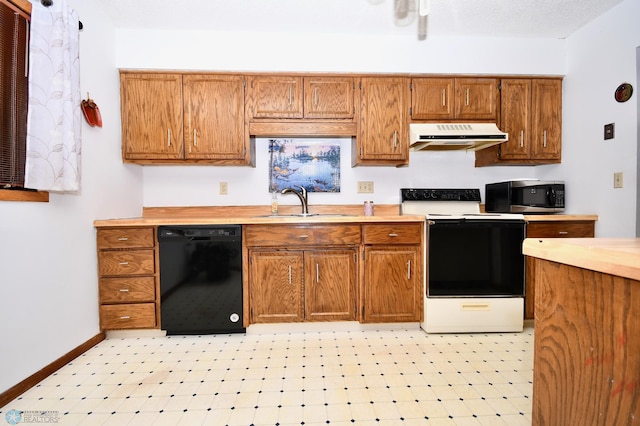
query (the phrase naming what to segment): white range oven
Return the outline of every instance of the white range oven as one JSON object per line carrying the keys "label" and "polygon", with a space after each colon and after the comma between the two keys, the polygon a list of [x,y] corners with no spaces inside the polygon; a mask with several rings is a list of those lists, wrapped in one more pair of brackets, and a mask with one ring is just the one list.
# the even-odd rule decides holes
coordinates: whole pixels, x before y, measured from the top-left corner
{"label": "white range oven", "polygon": [[426,239],[425,310],[422,328],[431,333],[490,332],[510,332],[523,331],[525,282],[525,260],[522,251],[522,244],[526,234],[526,225],[523,214],[480,213],[480,189],[414,189],[401,189],[401,214],[414,215],[425,215],[427,232]]}

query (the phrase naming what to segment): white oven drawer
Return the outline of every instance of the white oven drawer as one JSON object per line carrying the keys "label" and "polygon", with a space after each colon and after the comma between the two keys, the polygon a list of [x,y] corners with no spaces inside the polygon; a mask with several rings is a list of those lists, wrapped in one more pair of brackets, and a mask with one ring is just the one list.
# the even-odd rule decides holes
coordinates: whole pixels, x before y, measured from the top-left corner
{"label": "white oven drawer", "polygon": [[521,296],[511,298],[425,298],[425,318],[422,328],[429,333],[453,333],[476,332],[519,332],[523,331],[524,305],[524,300]]}

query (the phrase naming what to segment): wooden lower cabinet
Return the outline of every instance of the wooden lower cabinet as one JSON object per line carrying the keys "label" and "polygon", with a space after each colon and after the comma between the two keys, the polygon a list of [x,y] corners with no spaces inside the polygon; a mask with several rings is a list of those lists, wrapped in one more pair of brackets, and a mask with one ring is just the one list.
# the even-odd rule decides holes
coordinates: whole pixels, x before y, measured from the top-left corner
{"label": "wooden lower cabinet", "polygon": [[[595,231],[595,220],[589,220],[535,221],[535,219],[528,219],[527,224],[527,238],[589,238],[594,237]],[[531,258],[527,256],[525,266],[525,319],[534,319],[535,313],[535,288],[534,279],[536,271],[535,261]]]}
{"label": "wooden lower cabinet", "polygon": [[379,224],[363,225],[364,259],[364,269],[363,280],[361,284],[362,304],[361,321],[366,322],[405,322],[421,321],[423,317],[424,287],[422,237],[424,230],[422,223],[408,224],[392,224]]}
{"label": "wooden lower cabinet", "polygon": [[328,250],[251,250],[249,254],[250,270],[249,288],[250,302],[250,315],[252,323],[355,320],[355,290],[357,253],[355,249],[330,249]]}
{"label": "wooden lower cabinet", "polygon": [[363,322],[390,322],[417,321],[421,320],[423,298],[421,290],[422,286],[419,280],[420,259],[418,247],[410,246],[405,247],[389,246],[371,246],[364,249],[365,265],[364,301],[362,316]]}
{"label": "wooden lower cabinet", "polygon": [[152,328],[159,328],[159,286],[157,274],[157,248],[154,227],[114,227],[97,229],[97,242],[98,256],[100,329],[105,330]]}

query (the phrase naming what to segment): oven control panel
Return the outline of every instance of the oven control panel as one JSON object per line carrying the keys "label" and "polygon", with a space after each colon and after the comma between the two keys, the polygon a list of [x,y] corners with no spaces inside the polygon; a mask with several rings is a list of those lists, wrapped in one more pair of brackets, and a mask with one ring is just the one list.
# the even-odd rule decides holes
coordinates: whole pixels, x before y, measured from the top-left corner
{"label": "oven control panel", "polygon": [[479,202],[481,201],[479,189],[428,189],[422,188],[418,189],[412,188],[404,188],[400,190],[401,192],[401,202],[410,201],[470,201]]}

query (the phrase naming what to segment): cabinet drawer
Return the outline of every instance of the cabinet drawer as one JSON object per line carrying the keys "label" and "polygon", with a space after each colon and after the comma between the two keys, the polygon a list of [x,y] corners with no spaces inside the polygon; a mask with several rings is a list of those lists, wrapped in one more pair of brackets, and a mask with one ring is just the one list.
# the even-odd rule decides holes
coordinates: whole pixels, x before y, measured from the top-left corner
{"label": "cabinet drawer", "polygon": [[385,224],[363,225],[363,236],[364,244],[419,244],[422,240],[422,228],[421,224]]}
{"label": "cabinet drawer", "polygon": [[529,222],[527,225],[527,238],[587,238],[594,237],[594,231],[595,223],[591,221],[582,222],[570,221],[564,222]]}
{"label": "cabinet drawer", "polygon": [[150,249],[144,250],[114,251],[105,251],[99,252],[98,258],[99,262],[99,274],[102,276],[127,275],[150,275],[154,274],[155,268],[155,261],[154,250]]}
{"label": "cabinet drawer", "polygon": [[143,248],[150,248],[154,247],[154,228],[114,228],[112,229],[99,229],[97,232],[97,244],[99,249]]}
{"label": "cabinet drawer", "polygon": [[101,329],[105,330],[114,329],[152,328],[156,328],[155,303],[141,303],[139,304],[101,305],[100,309],[100,321]]}
{"label": "cabinet drawer", "polygon": [[99,286],[99,295],[101,303],[124,303],[151,302],[155,302],[155,278],[152,276],[146,276],[144,277],[108,278],[101,278]]}
{"label": "cabinet drawer", "polygon": [[282,247],[295,248],[301,246],[324,245],[360,245],[360,225],[324,225],[320,226],[306,225],[252,225],[245,227],[245,242],[247,246],[274,247]]}

